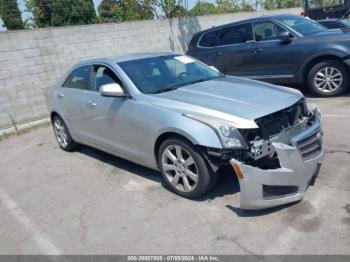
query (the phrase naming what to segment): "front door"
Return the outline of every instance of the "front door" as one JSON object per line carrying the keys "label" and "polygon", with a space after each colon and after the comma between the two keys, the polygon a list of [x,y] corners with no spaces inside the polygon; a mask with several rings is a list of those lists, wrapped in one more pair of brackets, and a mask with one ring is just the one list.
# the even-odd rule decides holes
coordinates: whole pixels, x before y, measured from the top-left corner
{"label": "front door", "polygon": [[86,120],[88,135],[93,143],[115,152],[137,157],[138,151],[138,131],[134,123],[137,123],[137,106],[136,101],[130,98],[122,97],[106,97],[100,95],[99,90],[102,85],[113,83],[117,83],[124,88],[122,83],[116,74],[107,65],[92,65],[92,80],[93,90],[87,92],[85,97],[86,113]]}
{"label": "front door", "polygon": [[280,26],[270,21],[261,21],[253,23],[253,34],[255,41],[252,43],[250,51],[251,55],[248,62],[251,66],[250,77],[263,80],[274,79],[285,79],[294,77],[296,73],[296,61],[299,52],[296,43],[296,39],[291,38],[291,41],[287,42],[282,42],[278,37],[279,33],[286,30]]}

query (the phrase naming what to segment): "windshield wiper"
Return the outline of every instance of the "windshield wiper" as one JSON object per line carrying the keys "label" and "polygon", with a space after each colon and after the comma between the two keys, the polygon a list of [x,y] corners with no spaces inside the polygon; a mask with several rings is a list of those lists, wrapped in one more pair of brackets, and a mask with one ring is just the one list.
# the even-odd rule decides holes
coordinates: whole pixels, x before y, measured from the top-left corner
{"label": "windshield wiper", "polygon": [[152,94],[157,94],[171,91],[175,90],[178,88],[169,87],[167,88],[165,88],[157,91]]}
{"label": "windshield wiper", "polygon": [[219,78],[224,77],[222,76],[216,76],[218,77],[204,78],[203,78],[196,80],[193,81],[188,83],[189,84],[194,84],[202,82],[208,81]]}
{"label": "windshield wiper", "polygon": [[194,84],[206,81],[211,80],[212,79],[205,78],[196,80],[190,82],[189,84]]}

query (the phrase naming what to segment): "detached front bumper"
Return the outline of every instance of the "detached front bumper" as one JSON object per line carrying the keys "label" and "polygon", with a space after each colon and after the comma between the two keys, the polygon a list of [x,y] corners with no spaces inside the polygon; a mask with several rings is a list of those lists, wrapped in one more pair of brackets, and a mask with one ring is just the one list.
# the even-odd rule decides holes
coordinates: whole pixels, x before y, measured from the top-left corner
{"label": "detached front bumper", "polygon": [[276,151],[280,163],[280,167],[275,169],[262,169],[245,164],[235,159],[229,161],[234,168],[240,184],[240,207],[243,209],[263,209],[281,205],[301,200],[310,183],[318,174],[324,156],[323,137],[320,121],[320,115],[316,107],[314,111],[314,121],[311,126],[291,139],[291,145],[276,142],[272,144]]}

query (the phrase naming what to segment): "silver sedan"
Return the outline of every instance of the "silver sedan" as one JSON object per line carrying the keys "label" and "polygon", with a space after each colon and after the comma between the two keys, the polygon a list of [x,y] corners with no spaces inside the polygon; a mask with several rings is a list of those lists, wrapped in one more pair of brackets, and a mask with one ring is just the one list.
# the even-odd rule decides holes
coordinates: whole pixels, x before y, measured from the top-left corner
{"label": "silver sedan", "polygon": [[226,165],[231,166],[238,179],[241,189],[241,208],[256,209],[270,207],[300,200],[308,187],[317,175],[324,154],[320,116],[316,107],[311,110],[307,109],[304,97],[299,91],[251,80],[223,75],[214,68],[208,66],[188,56],[170,53],[142,54],[115,57],[86,61],[76,65],[68,71],[56,85],[48,89],[48,105],[55,135],[59,145],[63,150],[72,151],[81,143],[160,171],[167,186],[177,194],[190,198],[197,198],[212,188],[216,181],[219,168]]}

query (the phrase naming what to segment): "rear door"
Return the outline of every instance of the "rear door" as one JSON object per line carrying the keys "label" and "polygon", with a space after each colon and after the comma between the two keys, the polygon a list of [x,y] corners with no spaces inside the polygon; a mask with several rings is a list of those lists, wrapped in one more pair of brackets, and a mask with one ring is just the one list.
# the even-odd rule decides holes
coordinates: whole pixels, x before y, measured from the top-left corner
{"label": "rear door", "polygon": [[213,65],[223,73],[231,75],[242,76],[249,74],[250,68],[249,60],[248,58],[252,42],[252,34],[251,23],[241,23],[243,24],[234,25],[209,32],[203,35],[199,42],[199,47],[205,55],[205,57],[199,58],[209,65]]}
{"label": "rear door", "polygon": [[84,122],[85,112],[85,99],[86,91],[91,90],[90,79],[90,65],[85,65],[87,66],[82,66],[74,70],[69,76],[63,84],[62,87],[58,88],[56,92],[57,102],[59,106],[62,116],[67,124],[70,131],[76,139],[82,138],[86,135],[86,131],[83,126]]}

